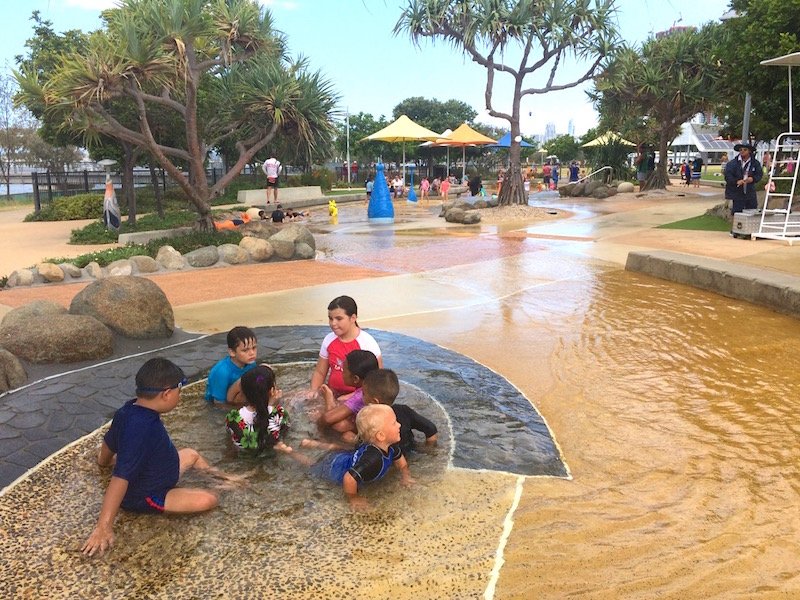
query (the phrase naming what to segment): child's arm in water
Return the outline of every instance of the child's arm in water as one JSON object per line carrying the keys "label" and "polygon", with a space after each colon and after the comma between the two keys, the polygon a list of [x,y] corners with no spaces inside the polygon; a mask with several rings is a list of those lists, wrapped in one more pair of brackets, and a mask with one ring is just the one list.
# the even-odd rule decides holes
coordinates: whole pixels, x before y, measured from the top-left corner
{"label": "child's arm in water", "polygon": [[238,407],[244,405],[244,397],[241,390],[241,379],[237,379],[235,382],[230,385],[227,391],[226,396],[226,402],[231,405]]}
{"label": "child's arm in water", "polygon": [[343,404],[338,404],[335,397],[332,389],[326,385],[322,385],[319,390],[325,402],[325,409],[319,419],[319,425],[322,427],[330,427],[339,422],[349,419],[353,415],[353,411],[347,406]]}
{"label": "child's arm in water", "polygon": [[97,457],[97,464],[102,467],[109,467],[115,465],[116,455],[110,449],[107,445],[105,441],[103,441]]}
{"label": "child's arm in water", "polygon": [[407,461],[405,457],[406,456],[402,456],[394,462],[394,464],[400,472],[401,480],[401,484],[405,486],[410,486],[414,484],[415,480],[411,478],[409,470]]}
{"label": "child's arm in water", "polygon": [[311,398],[316,395],[320,388],[323,384],[329,369],[329,361],[325,358],[319,357],[311,379],[310,389],[308,393],[308,397]]}
{"label": "child's arm in water", "polygon": [[99,517],[94,529],[82,547],[82,553],[91,557],[96,553],[101,556],[106,550],[111,548],[114,542],[113,525],[129,484],[127,480],[112,475],[104,497]]}
{"label": "child's arm in water", "polygon": [[356,511],[364,511],[368,506],[366,499],[358,495],[358,486],[356,480],[350,473],[345,473],[343,481],[343,486],[344,492],[348,500],[349,506]]}

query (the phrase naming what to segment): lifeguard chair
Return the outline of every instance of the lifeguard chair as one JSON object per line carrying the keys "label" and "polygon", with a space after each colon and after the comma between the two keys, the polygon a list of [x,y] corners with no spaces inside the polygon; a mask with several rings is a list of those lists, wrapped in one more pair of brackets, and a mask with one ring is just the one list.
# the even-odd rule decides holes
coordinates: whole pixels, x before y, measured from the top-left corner
{"label": "lifeguard chair", "polygon": [[[792,66],[800,66],[800,52],[762,61],[760,65],[771,66],[786,66],[788,70],[788,117],[789,131],[781,134],[777,137],[775,147],[770,149],[773,153],[773,159],[770,167],[764,206],[762,211],[758,231],[752,234],[752,238],[786,240],[791,246],[795,238],[800,237],[800,212],[793,212],[793,206],[797,189],[798,173],[800,169],[800,132],[793,132],[792,75]],[[771,198],[778,201],[770,202]]]}

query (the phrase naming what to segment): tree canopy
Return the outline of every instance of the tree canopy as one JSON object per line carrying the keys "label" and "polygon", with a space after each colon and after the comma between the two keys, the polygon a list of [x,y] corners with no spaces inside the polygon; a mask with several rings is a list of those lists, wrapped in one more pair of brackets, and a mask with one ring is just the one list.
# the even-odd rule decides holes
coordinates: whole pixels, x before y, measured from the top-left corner
{"label": "tree canopy", "polygon": [[697,113],[710,108],[718,97],[716,84],[719,77],[719,62],[713,41],[717,25],[709,24],[699,31],[690,29],[678,31],[659,37],[650,37],[640,48],[624,47],[615,52],[611,61],[595,81],[594,90],[590,95],[594,98],[601,116],[601,127],[619,130],[623,136],[640,143],[657,144],[660,155],[658,168],[645,186],[663,188],[669,183],[666,171],[668,146],[680,131],[681,125]]}
{"label": "tree canopy", "polygon": [[[603,59],[617,43],[617,34],[613,21],[615,0],[408,0],[395,29],[395,33],[406,32],[417,44],[423,38],[440,39],[459,49],[487,71],[485,94],[486,109],[491,116],[507,120],[511,129],[510,167],[499,198],[501,204],[528,203],[522,184],[520,161],[520,108],[522,97],[572,88],[591,78]],[[501,110],[494,99],[494,79],[497,74],[509,76],[513,81],[513,91],[509,109]],[[575,60],[585,66],[577,76],[564,79],[562,67],[567,60]],[[525,87],[526,80],[539,70],[544,71],[544,80]]]}
{"label": "tree canopy", "polygon": [[[750,121],[751,138],[758,140],[772,140],[780,133],[788,130],[788,109],[787,104],[788,72],[786,67],[768,67],[760,65],[760,61],[800,51],[800,0],[732,0],[731,6],[739,15],[724,22],[718,32],[716,43],[721,63],[720,89],[721,93],[715,110],[726,125],[724,132],[735,138],[741,136],[745,93],[750,91],[752,98],[752,109]],[[800,112],[800,94],[794,94],[794,108],[795,119]],[[793,78],[795,85],[798,77],[796,69]]]}
{"label": "tree canopy", "polygon": [[[318,72],[310,72],[305,59],[289,59],[285,37],[274,29],[271,14],[254,0],[123,0],[119,7],[103,12],[105,27],[90,36],[84,52],[65,54],[57,61],[49,78],[43,83],[35,70],[23,69],[16,75],[26,99],[43,101],[47,111],[60,117],[64,128],[91,137],[100,133],[148,150],[181,187],[200,214],[200,227],[212,228],[209,199],[219,194],[248,163],[280,134],[308,154],[331,144],[335,130],[332,120],[337,99],[331,84]],[[205,164],[209,151],[227,142],[232,143],[237,159],[228,172],[212,186],[206,181]],[[180,139],[163,139],[156,127],[162,110],[181,127]],[[121,109],[135,111],[133,122],[119,118]]]}

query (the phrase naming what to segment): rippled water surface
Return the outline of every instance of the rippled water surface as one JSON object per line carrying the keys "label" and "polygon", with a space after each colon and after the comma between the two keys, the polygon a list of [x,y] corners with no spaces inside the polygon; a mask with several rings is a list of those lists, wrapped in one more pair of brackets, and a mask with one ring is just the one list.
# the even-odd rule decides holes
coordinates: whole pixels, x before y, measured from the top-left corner
{"label": "rippled water surface", "polygon": [[[202,517],[162,519],[155,532],[150,517],[124,516],[116,528],[121,543],[108,559],[88,563],[75,552],[95,518],[104,481],[92,463],[93,442],[76,446],[33,480],[22,500],[0,499],[6,521],[0,535],[27,564],[5,563],[2,580],[24,572],[16,590],[33,597],[44,580],[58,598],[77,588],[93,591],[84,597],[246,597],[329,598],[480,598],[489,586],[496,598],[800,598],[799,444],[800,374],[796,361],[800,322],[753,305],[635,274],[580,256],[582,241],[494,237],[481,228],[460,234],[431,227],[411,233],[335,231],[319,240],[320,259],[410,275],[384,284],[381,277],[359,289],[366,325],[413,336],[464,354],[504,376],[535,404],[548,423],[573,478],[516,477],[507,474],[447,468],[445,444],[433,455],[416,456],[410,465],[419,483],[409,492],[392,479],[367,492],[375,510],[365,515],[348,515],[339,491],[310,479],[286,456],[258,464],[253,487],[238,494],[226,493],[220,509]],[[197,390],[167,422],[173,434],[233,471],[254,466],[225,454],[221,418],[200,404]],[[286,390],[303,388],[308,379],[308,366],[281,367],[280,384]],[[424,393],[406,387],[404,393],[441,424],[447,418]],[[495,590],[489,582],[504,532],[509,533]],[[369,307],[389,304],[397,310],[370,323]],[[255,570],[264,575],[258,585],[239,574]],[[492,424],[476,418],[476,427],[490,431]],[[298,418],[296,435],[311,432]],[[297,396],[287,395],[287,403],[298,410]]]}

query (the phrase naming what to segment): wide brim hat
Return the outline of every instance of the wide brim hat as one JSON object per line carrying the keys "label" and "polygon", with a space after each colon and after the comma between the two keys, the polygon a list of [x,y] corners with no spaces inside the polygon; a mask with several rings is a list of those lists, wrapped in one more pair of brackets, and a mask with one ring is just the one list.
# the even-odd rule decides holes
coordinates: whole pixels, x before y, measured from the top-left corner
{"label": "wide brim hat", "polygon": [[755,148],[752,144],[748,143],[741,142],[734,145],[734,151],[739,151],[743,148],[748,148],[751,152],[755,152]]}

